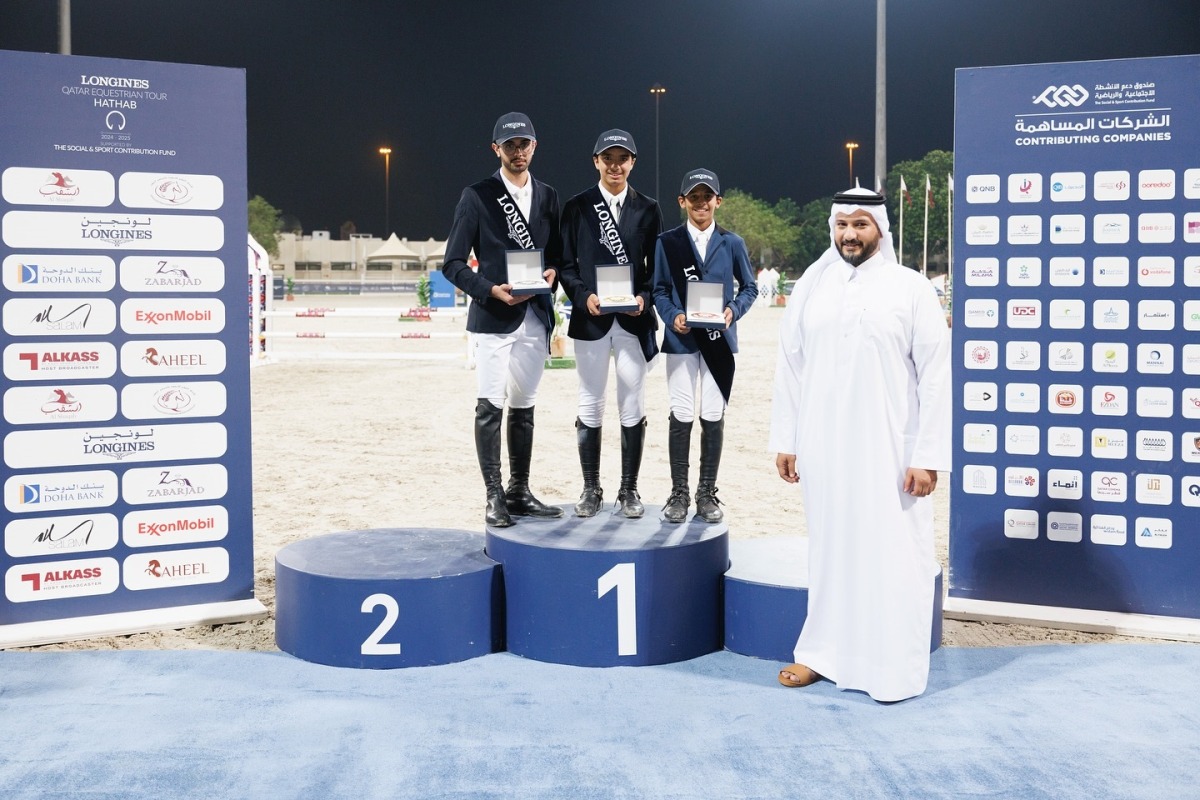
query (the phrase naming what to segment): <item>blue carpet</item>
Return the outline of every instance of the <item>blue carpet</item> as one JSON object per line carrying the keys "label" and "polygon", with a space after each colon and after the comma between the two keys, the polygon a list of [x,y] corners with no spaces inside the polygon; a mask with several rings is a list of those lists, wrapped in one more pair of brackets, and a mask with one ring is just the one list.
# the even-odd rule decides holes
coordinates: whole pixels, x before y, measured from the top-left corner
{"label": "blue carpet", "polygon": [[453,665],[385,671],[339,669],[310,664],[283,654],[208,651],[0,652],[0,798],[571,798],[1108,798],[1200,798],[1200,647],[1188,645],[1055,646],[938,650],[933,656],[930,689],[922,698],[888,706],[826,684],[792,691],[775,684],[776,664],[724,652],[664,667],[594,669],[545,664],[501,653]]}

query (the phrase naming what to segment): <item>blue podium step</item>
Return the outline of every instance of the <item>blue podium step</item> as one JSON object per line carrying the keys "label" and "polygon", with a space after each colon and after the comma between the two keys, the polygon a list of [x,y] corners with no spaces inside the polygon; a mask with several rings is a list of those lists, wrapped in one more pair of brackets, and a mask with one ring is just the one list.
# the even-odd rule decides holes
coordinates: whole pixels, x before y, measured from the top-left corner
{"label": "blue podium step", "polygon": [[[776,661],[791,662],[794,648],[807,614],[808,586],[808,561],[807,538],[799,536],[773,536],[764,538],[736,540],[730,544],[731,565],[724,579],[725,604],[724,609],[725,647],[736,653]],[[934,580],[933,625],[931,639],[931,653],[940,646],[942,633],[943,589],[942,574],[940,568]]]}
{"label": "blue podium step", "polygon": [[645,517],[631,521],[607,509],[587,520],[572,516],[572,507],[566,505],[564,518],[551,520],[518,517],[516,526],[487,529],[487,554],[502,565],[506,600],[506,639],[509,652],[537,660],[583,666],[652,665],[690,659],[722,648],[722,576],[728,566],[728,529],[724,523],[708,524],[694,520],[674,525],[661,520],[661,507],[648,506]]}
{"label": "blue podium step", "polygon": [[391,668],[452,663],[504,649],[503,635],[504,595],[499,566],[484,554],[484,537],[469,531],[415,528],[362,530],[329,534],[293,543],[281,549],[276,555],[276,640],[280,649],[305,660],[333,666],[364,668]]}

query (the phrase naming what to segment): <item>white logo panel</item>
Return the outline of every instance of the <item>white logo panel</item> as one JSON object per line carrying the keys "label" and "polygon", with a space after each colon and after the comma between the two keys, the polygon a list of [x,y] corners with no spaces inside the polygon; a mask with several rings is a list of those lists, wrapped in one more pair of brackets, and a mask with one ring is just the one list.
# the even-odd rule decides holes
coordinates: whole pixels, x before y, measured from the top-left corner
{"label": "white logo panel", "polygon": [[1175,284],[1175,262],[1173,257],[1167,256],[1144,256],[1137,259],[1138,285],[1152,287],[1169,287]]}
{"label": "white logo panel", "polygon": [[1091,517],[1090,524],[1090,541],[1095,544],[1121,546],[1127,543],[1126,518],[1122,516],[1101,514],[1096,514]]}
{"label": "white logo panel", "polygon": [[1171,505],[1173,492],[1173,478],[1169,475],[1161,475],[1146,473],[1140,473],[1135,476],[1135,500],[1139,503],[1151,505]]}
{"label": "white logo panel", "polygon": [[999,243],[999,234],[1000,230],[999,217],[995,216],[976,216],[967,218],[965,223],[966,241],[967,245],[994,245]]}
{"label": "white logo panel", "polygon": [[1042,264],[1040,258],[1032,257],[1021,257],[1019,258],[1008,258],[1007,263],[1007,273],[1006,278],[1008,285],[1018,287],[1028,287],[1039,286],[1041,282]]}
{"label": "white logo panel", "polygon": [[211,175],[168,174],[140,172],[125,172],[119,178],[119,194],[122,205],[131,208],[188,208],[196,210],[217,210],[223,205],[223,183],[219,177]]}
{"label": "white logo panel", "polygon": [[115,260],[106,256],[94,255],[35,255],[16,254],[5,257],[2,268],[4,288],[15,293],[80,292],[108,292],[115,286],[116,274]]}
{"label": "white logo panel", "polygon": [[116,310],[114,303],[107,298],[37,298],[10,299],[3,304],[3,329],[13,336],[95,336],[108,334],[115,330]]}
{"label": "white logo panel", "polygon": [[60,167],[8,167],[0,177],[3,199],[13,205],[32,205],[98,207],[106,207],[113,203],[115,195],[115,183],[111,174],[105,171],[77,169],[64,169]]}
{"label": "white logo panel", "polygon": [[21,431],[9,433],[4,439],[4,458],[9,466],[17,469],[91,464],[219,458],[226,453],[227,430],[221,423],[181,423],[121,428],[83,428]]}
{"label": "white logo panel", "polygon": [[219,464],[193,464],[189,465],[174,465],[168,468],[158,467],[129,469],[122,476],[122,497],[128,504],[139,505],[221,499],[228,491],[228,476],[226,468]]}
{"label": "white logo panel", "polygon": [[1176,189],[1175,170],[1167,169],[1149,169],[1138,172],[1138,198],[1142,200],[1170,200],[1175,198]]}
{"label": "white logo panel", "polygon": [[1042,218],[1037,215],[1014,215],[1007,218],[1007,243],[1014,245],[1029,245],[1042,243]]}
{"label": "white logo panel", "polygon": [[[994,411],[998,408],[997,392],[997,384],[990,382],[963,382],[963,409],[969,411],[980,411],[985,412]],[[1200,389],[1197,393],[1198,400],[1200,400]]]}
{"label": "white logo panel", "polygon": [[155,334],[200,334],[221,332],[225,326],[225,306],[219,299],[213,298],[184,299],[180,298],[138,298],[123,301],[120,313],[122,330],[129,333],[142,335]]}
{"label": "white logo panel", "polygon": [[5,378],[16,381],[69,381],[112,377],[117,367],[116,351],[113,345],[106,342],[81,342],[54,344],[38,344],[23,342],[8,345],[3,351],[3,365]]}
{"label": "white logo panel", "polygon": [[[999,259],[979,257],[965,259],[965,283],[969,286],[997,286],[999,282]],[[1196,268],[1197,280],[1196,285],[1200,285],[1200,263]]]}
{"label": "white logo panel", "polygon": [[1130,237],[1130,222],[1128,214],[1096,214],[1093,218],[1093,241],[1102,244],[1123,244],[1128,242]]}
{"label": "white logo panel", "polygon": [[11,567],[5,572],[5,595],[9,601],[17,603],[109,594],[119,587],[119,565],[114,558],[106,558],[82,559],[22,564]]}
{"label": "white logo panel", "polygon": [[1086,237],[1086,218],[1082,215],[1051,215],[1050,220],[1050,241],[1054,244],[1080,244],[1084,242]]}
{"label": "white logo panel", "polygon": [[111,247],[133,250],[179,251],[219,251],[224,243],[224,228],[221,219],[214,216],[93,214],[29,211],[9,211],[0,223],[4,243],[11,248],[93,249]]}
{"label": "white logo panel", "polygon": [[1075,500],[1082,499],[1083,491],[1082,483],[1083,479],[1082,471],[1066,469],[1050,469],[1047,474],[1047,496],[1054,499],[1068,499]]}
{"label": "white logo panel", "polygon": [[226,389],[223,383],[212,381],[180,382],[167,384],[151,383],[127,384],[121,391],[121,407],[123,415],[130,419],[145,419],[207,417],[218,416],[226,411]]}
{"label": "white logo panel", "polygon": [[5,552],[12,557],[17,558],[61,556],[76,553],[105,551],[115,547],[119,540],[117,516],[107,513],[93,513],[50,517],[24,518],[11,521],[5,526],[4,539]]}
{"label": "white logo panel", "polygon": [[1057,172],[1051,174],[1049,185],[1051,202],[1074,202],[1086,200],[1086,174],[1082,172]]}
{"label": "white logo panel", "polygon": [[223,548],[201,548],[191,550],[157,551],[146,553],[135,553],[124,560],[123,574],[125,586],[132,590],[146,590],[222,582],[229,576],[229,553]]}
{"label": "white logo panel", "polygon": [[1175,241],[1175,216],[1170,213],[1143,213],[1138,216],[1138,241],[1142,243],[1170,243]]}
{"label": "white logo panel", "polygon": [[968,175],[966,183],[966,201],[971,204],[980,204],[997,203],[1000,199],[1000,176],[996,174],[980,174],[976,175]]}
{"label": "white logo panel", "polygon": [[114,472],[107,470],[13,475],[4,482],[4,501],[6,509],[14,513],[37,513],[84,508],[99,508],[113,505],[119,497],[117,476]]}
{"label": "white logo panel", "polygon": [[1006,538],[1027,539],[1032,540],[1038,538],[1039,517],[1036,511],[1025,509],[1006,509],[1004,517],[1004,530]]}
{"label": "white logo panel", "polygon": [[1136,532],[1135,543],[1139,547],[1162,549],[1169,549],[1172,545],[1172,520],[1164,518],[1136,517],[1134,527]]}
{"label": "white logo panel", "polygon": [[122,539],[128,547],[149,547],[215,541],[225,538],[229,530],[228,513],[224,506],[216,505],[176,507],[131,512],[125,515],[122,525]]}
{"label": "white logo panel", "polygon": [[224,263],[217,257],[165,257],[129,256],[121,260],[120,269],[121,287],[130,292],[217,292],[223,288],[225,281]]}
{"label": "white logo panel", "polygon": [[962,484],[964,493],[983,495],[995,495],[997,488],[997,474],[995,466],[981,465],[964,465],[962,472]]}
{"label": "white logo panel", "polygon": [[214,340],[143,340],[128,342],[122,346],[120,358],[122,373],[135,377],[152,377],[182,375],[215,375],[224,372],[226,364],[226,348],[222,342]]}
{"label": "white logo panel", "polygon": [[1094,197],[1097,201],[1124,201],[1129,199],[1131,187],[1130,175],[1128,171],[1101,171],[1095,173],[1093,181]]}
{"label": "white logo panel", "polygon": [[5,391],[3,401],[4,419],[11,424],[54,424],[66,422],[82,422],[105,421],[112,419],[116,414],[117,409],[115,388],[105,384],[83,385],[64,385],[57,386],[12,388]]}
{"label": "white logo panel", "polygon": [[1083,432],[1081,428],[1071,427],[1052,426],[1047,429],[1047,453],[1052,456],[1061,457],[1081,457],[1083,453]]}
{"label": "white logo panel", "polygon": [[1078,513],[1053,511],[1047,513],[1047,539],[1051,541],[1064,542],[1081,542],[1083,524],[1082,515]]}

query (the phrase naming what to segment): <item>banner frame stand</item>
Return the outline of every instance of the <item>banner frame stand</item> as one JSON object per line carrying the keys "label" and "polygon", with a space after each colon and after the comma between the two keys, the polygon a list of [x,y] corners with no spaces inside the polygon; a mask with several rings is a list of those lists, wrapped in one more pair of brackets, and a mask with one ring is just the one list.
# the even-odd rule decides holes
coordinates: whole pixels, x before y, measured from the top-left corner
{"label": "banner frame stand", "polygon": [[97,637],[135,634],[159,630],[172,630],[201,625],[213,625],[246,621],[268,617],[269,611],[258,599],[249,599],[150,609],[19,623],[0,626],[0,650],[89,639]]}
{"label": "banner frame stand", "polygon": [[1191,642],[1200,642],[1200,620],[1188,618],[1070,608],[973,599],[948,596],[944,601],[944,617],[957,620],[1015,624],[1074,631],[1109,634]]}

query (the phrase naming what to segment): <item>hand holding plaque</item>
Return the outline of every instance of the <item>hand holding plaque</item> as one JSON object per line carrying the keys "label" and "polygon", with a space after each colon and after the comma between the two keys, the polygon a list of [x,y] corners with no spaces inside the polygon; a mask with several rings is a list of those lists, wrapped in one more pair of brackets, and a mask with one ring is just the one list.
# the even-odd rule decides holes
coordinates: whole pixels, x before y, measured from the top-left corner
{"label": "hand holding plaque", "polygon": [[597,265],[596,270],[596,289],[601,312],[608,313],[638,311],[639,307],[633,291],[633,274],[631,265],[612,264],[614,265]]}
{"label": "hand holding plaque", "polygon": [[512,287],[509,293],[515,296],[542,294],[550,294],[551,288],[542,275],[545,270],[542,249],[531,249],[527,250],[506,250],[507,283]]}
{"label": "hand holding plaque", "polygon": [[704,281],[687,282],[687,296],[686,325],[693,328],[726,329],[724,309],[724,286],[722,282]]}

